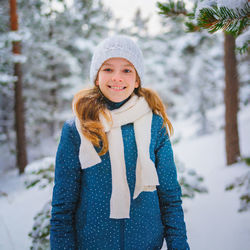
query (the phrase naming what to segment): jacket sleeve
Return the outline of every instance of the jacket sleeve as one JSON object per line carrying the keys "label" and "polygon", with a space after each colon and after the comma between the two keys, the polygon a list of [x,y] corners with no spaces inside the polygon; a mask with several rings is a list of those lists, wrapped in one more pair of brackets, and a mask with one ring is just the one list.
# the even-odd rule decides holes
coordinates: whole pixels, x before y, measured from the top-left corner
{"label": "jacket sleeve", "polygon": [[64,125],[62,131],[61,137],[56,156],[55,173],[55,182],[53,190],[52,207],[51,218],[50,225],[51,223],[50,234],[50,242],[52,250],[59,250],[63,249],[72,250],[76,250],[75,223],[74,218],[76,207],[78,200],[80,188],[80,164],[76,146],[76,135],[75,137],[72,130],[73,122],[67,121]]}
{"label": "jacket sleeve", "polygon": [[159,199],[160,208],[161,212],[162,222],[164,226],[165,233],[165,237],[167,244],[168,250],[186,250],[190,249],[187,241],[186,232],[186,228],[184,220],[184,216],[182,207],[181,194],[181,189],[177,179],[176,167],[174,161],[172,148],[170,140],[165,127],[163,127],[161,122],[161,128],[158,131],[157,143],[155,152],[156,156],[156,166],[160,185],[157,188]]}

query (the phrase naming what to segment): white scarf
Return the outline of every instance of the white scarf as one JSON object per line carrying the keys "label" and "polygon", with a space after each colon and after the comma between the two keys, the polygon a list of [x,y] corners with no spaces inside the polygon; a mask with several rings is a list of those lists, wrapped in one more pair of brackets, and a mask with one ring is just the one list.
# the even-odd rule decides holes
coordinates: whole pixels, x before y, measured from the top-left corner
{"label": "white scarf", "polygon": [[[152,111],[144,98],[134,95],[121,107],[119,109],[108,111],[112,118],[112,122],[110,124],[101,114],[100,119],[108,138],[110,161],[111,161],[112,181],[112,191],[110,203],[110,218],[118,219],[125,218],[130,218],[130,190],[127,182],[125,161],[124,156],[124,150],[121,126],[130,123],[134,123],[134,129],[138,155],[136,167],[136,181],[133,199],[136,199],[141,192],[146,191],[154,191],[159,183],[155,166],[149,155],[151,135]],[[79,119],[76,116],[76,127],[81,138],[81,142],[79,152],[79,160],[83,169],[93,166],[101,162],[101,159],[92,144],[81,132]]]}

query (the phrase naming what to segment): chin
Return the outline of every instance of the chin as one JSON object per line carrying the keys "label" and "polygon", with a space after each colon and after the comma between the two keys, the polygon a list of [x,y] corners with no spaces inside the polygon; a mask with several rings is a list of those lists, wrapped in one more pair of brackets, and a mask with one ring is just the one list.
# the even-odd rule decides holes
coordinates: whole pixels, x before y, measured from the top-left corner
{"label": "chin", "polygon": [[123,98],[119,99],[109,99],[113,102],[118,103],[123,101],[127,98]]}
{"label": "chin", "polygon": [[114,102],[118,103],[123,101],[127,99],[129,96],[130,95],[122,97],[115,96],[117,97],[111,96],[113,97],[107,99],[111,100],[113,102]]}

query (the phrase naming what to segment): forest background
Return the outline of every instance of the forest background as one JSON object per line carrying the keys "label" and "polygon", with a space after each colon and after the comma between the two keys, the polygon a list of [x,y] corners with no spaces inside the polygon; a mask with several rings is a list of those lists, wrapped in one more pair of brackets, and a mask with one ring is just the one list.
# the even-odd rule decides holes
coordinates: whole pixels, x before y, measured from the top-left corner
{"label": "forest background", "polygon": [[[63,123],[68,119],[72,117],[71,102],[74,95],[78,90],[91,85],[89,81],[89,69],[91,57],[95,46],[104,38],[113,34],[125,34],[131,36],[141,46],[145,59],[145,87],[150,87],[157,91],[168,108],[167,112],[174,125],[175,133],[172,144],[179,144],[183,141],[212,135],[217,131],[224,133],[225,125],[225,104],[224,99],[225,77],[223,39],[223,32],[218,32],[212,35],[205,30],[198,32],[189,33],[185,32],[185,15],[174,18],[167,18],[158,14],[159,10],[154,0],[154,9],[148,12],[141,1],[135,1],[134,8],[129,11],[127,17],[119,16],[119,10],[111,7],[113,1],[89,0],[17,0],[17,7],[19,27],[17,31],[11,31],[10,10],[10,5],[8,1],[0,0],[0,104],[1,108],[0,117],[0,175],[3,179],[11,173],[15,173],[18,179],[17,168],[21,173],[18,159],[16,121],[15,110],[17,105],[15,88],[18,76],[14,65],[19,64],[21,72],[23,109],[25,138],[25,143],[21,148],[26,149],[27,161],[28,165],[19,179],[29,188],[38,185],[45,187],[53,185],[53,163]],[[182,185],[184,198],[194,198],[196,193],[210,192],[206,182],[206,176],[200,176],[198,166],[191,170],[176,157],[177,166],[180,172],[179,177]],[[236,52],[239,87],[238,100],[238,110],[246,113],[249,108],[250,93],[249,52],[241,53]],[[48,247],[49,227],[48,223],[50,206],[46,205],[42,211],[43,216],[37,217],[30,237],[36,250],[39,246]],[[241,176],[243,189],[234,203],[239,203],[244,195],[249,199],[250,186],[249,169]],[[236,164],[242,164],[247,168],[247,164],[250,154],[249,150],[243,149],[243,153],[238,157]],[[0,197],[2,201],[10,196],[3,180],[0,184]],[[228,189],[232,189],[238,185],[240,175],[238,172]],[[249,201],[244,203],[244,198],[240,209],[249,213]],[[13,43],[19,43],[21,49],[19,54],[13,53]],[[187,1],[187,8],[192,9],[196,1]],[[221,158],[226,158],[224,151]]]}

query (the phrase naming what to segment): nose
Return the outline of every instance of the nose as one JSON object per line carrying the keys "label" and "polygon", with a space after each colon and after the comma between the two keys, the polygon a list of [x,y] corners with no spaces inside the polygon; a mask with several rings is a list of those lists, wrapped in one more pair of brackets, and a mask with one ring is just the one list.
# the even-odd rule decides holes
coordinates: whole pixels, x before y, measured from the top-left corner
{"label": "nose", "polygon": [[119,72],[115,72],[112,77],[112,81],[115,82],[123,82],[123,80]]}

